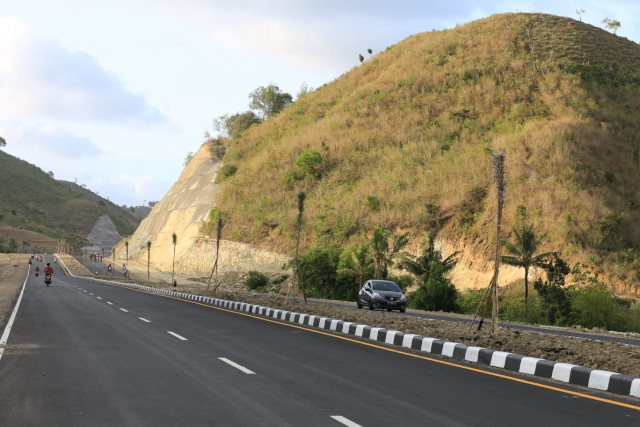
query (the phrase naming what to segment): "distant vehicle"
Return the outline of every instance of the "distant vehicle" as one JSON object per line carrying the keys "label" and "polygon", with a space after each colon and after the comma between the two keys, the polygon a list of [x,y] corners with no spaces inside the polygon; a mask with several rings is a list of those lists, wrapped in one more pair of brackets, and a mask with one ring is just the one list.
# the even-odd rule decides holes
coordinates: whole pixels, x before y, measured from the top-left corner
{"label": "distant vehicle", "polygon": [[357,296],[357,307],[359,309],[366,305],[371,310],[378,308],[387,309],[388,311],[395,310],[402,312],[406,311],[407,300],[404,293],[396,283],[392,281],[382,280],[368,280],[362,287]]}

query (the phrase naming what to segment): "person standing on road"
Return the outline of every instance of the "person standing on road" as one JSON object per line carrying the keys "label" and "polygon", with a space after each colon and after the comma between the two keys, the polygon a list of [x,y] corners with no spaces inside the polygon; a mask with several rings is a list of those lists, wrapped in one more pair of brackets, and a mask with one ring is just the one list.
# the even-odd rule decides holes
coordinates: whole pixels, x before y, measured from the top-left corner
{"label": "person standing on road", "polygon": [[125,279],[128,275],[127,269],[125,264],[123,264],[123,272]]}

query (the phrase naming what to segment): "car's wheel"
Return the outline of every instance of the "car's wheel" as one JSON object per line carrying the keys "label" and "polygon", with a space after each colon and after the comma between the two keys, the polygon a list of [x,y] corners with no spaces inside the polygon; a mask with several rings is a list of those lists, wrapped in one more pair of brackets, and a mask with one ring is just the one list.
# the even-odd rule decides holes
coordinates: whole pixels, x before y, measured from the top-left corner
{"label": "car's wheel", "polygon": [[402,313],[404,313],[406,310],[406,308],[401,308],[400,311]]}
{"label": "car's wheel", "polygon": [[369,310],[374,310],[374,308],[373,304],[371,300],[369,300],[368,305]]}
{"label": "car's wheel", "polygon": [[360,309],[363,307],[363,306],[358,299],[357,304],[357,308]]}
{"label": "car's wheel", "polygon": [[390,312],[393,310],[391,308],[387,308],[387,311]]}

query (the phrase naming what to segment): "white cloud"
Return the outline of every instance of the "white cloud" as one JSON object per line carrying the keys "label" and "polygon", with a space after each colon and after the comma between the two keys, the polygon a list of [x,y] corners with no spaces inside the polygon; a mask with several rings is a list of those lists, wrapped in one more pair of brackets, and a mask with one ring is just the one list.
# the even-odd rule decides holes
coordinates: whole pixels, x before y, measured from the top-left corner
{"label": "white cloud", "polygon": [[85,52],[69,50],[55,40],[41,37],[16,20],[0,18],[0,114],[16,116],[28,115],[69,120],[118,121],[127,121],[143,123],[161,123],[166,120],[157,109],[149,105],[143,96],[130,92],[115,74],[109,72],[102,67],[93,56]]}
{"label": "white cloud", "polygon": [[159,201],[164,195],[166,191],[167,183],[161,182],[155,177],[147,174],[139,175],[134,175],[122,173],[105,178],[103,177],[96,177],[87,180],[88,187],[102,195],[110,195],[110,199],[115,203],[130,205],[128,206],[142,204],[142,201]]}
{"label": "white cloud", "polygon": [[44,125],[37,127],[21,127],[15,131],[15,139],[11,142],[21,147],[23,151],[36,151],[46,158],[62,158],[67,160],[71,160],[89,157],[99,156],[102,152],[93,142],[90,137],[86,136],[77,135],[67,130],[51,125]]}

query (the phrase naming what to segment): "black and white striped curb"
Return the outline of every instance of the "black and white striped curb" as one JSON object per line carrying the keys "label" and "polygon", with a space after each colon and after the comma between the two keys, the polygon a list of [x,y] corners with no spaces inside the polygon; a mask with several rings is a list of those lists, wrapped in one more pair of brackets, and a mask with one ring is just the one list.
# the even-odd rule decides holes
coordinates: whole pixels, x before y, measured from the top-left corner
{"label": "black and white striped curb", "polygon": [[387,344],[493,367],[541,377],[590,388],[640,398],[640,378],[564,363],[472,346],[371,326],[308,314],[304,314],[252,304],[196,295],[169,290],[164,290],[136,284],[110,281],[74,275],[69,272],[72,277],[84,278],[108,284],[116,284],[127,287],[228,309],[240,311],[284,321],[359,337]]}

